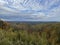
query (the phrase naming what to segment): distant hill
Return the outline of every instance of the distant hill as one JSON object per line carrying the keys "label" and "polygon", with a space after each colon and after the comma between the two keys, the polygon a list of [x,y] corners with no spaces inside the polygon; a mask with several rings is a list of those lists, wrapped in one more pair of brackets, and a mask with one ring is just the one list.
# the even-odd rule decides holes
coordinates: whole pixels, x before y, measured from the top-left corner
{"label": "distant hill", "polygon": [[57,26],[60,25],[60,22],[56,22],[52,21],[54,22],[48,22],[38,21],[34,22],[36,21],[4,21],[0,20],[0,28],[2,29],[6,29],[7,30],[11,28],[13,28],[15,30],[39,30],[43,28],[41,27],[46,28],[46,26],[49,27],[53,27],[51,26],[55,27],[59,27]]}
{"label": "distant hill", "polygon": [[8,23],[15,24],[25,23],[28,24],[42,24],[53,23],[60,23],[60,22],[54,21],[7,21]]}

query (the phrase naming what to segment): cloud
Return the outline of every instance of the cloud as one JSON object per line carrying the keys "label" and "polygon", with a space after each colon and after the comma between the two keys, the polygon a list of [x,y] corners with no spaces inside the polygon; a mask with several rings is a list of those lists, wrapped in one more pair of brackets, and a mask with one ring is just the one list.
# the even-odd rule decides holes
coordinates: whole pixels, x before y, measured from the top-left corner
{"label": "cloud", "polygon": [[[35,19],[42,20],[53,18],[56,18],[60,16],[59,13],[60,15],[59,11],[60,13],[60,0],[0,0],[0,16],[3,15],[4,17],[4,15],[8,16],[12,16],[17,18],[17,19],[28,19],[31,20],[29,19],[33,20],[37,20]],[[18,18],[16,17],[20,17]]]}

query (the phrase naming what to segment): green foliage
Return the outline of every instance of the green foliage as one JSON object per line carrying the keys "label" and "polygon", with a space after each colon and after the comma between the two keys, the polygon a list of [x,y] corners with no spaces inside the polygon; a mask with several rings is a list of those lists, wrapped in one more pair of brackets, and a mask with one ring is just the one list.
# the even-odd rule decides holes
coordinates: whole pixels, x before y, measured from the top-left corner
{"label": "green foliage", "polygon": [[[2,29],[2,26],[0,25],[0,45],[60,45],[60,23],[55,23],[53,24],[53,23],[47,23],[47,24],[34,24],[33,26],[32,24],[26,24],[24,23],[24,24],[15,24],[15,25],[13,24],[13,25],[10,25],[6,23],[2,23],[2,24],[4,28]],[[1,23],[0,23],[1,24]]]}

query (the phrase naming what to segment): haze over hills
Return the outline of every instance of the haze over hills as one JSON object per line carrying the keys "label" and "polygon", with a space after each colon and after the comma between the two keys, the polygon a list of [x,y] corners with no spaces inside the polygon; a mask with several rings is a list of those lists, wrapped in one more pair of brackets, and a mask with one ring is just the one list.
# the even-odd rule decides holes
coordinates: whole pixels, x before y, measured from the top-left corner
{"label": "haze over hills", "polygon": [[[48,22],[50,21],[8,21],[0,20],[0,25],[1,23],[0,27],[3,28],[3,27],[7,28],[12,27],[10,28],[15,27],[16,27],[16,25],[20,25],[18,26],[22,27],[20,26],[21,24],[25,26],[28,25],[39,25],[37,24],[44,26],[46,23],[46,25],[50,24],[54,25],[55,24],[60,24],[60,22],[52,21]],[[19,27],[17,27],[17,28],[18,28]]]}

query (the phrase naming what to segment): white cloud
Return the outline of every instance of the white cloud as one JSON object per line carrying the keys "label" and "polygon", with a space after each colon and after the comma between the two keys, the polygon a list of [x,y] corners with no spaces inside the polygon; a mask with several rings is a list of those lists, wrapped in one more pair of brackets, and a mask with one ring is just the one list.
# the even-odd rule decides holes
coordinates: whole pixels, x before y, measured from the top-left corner
{"label": "white cloud", "polygon": [[0,0],[0,7],[4,6],[4,5],[8,3],[2,0]]}
{"label": "white cloud", "polygon": [[[28,18],[28,17],[31,18],[38,19],[42,19],[54,17],[58,16],[56,17],[60,16],[59,13],[60,15],[60,7],[55,8],[57,7],[52,8],[53,5],[58,3],[60,0],[42,0],[44,1],[40,0],[24,0],[26,1],[22,0],[7,0],[3,1],[5,0],[0,0],[0,14],[9,15],[13,15],[20,16]],[[41,1],[43,2],[40,2]],[[59,2],[59,4],[60,4],[60,3]],[[50,9],[51,8],[53,9]],[[32,11],[33,10],[35,11]],[[39,11],[41,12],[38,12]]]}

